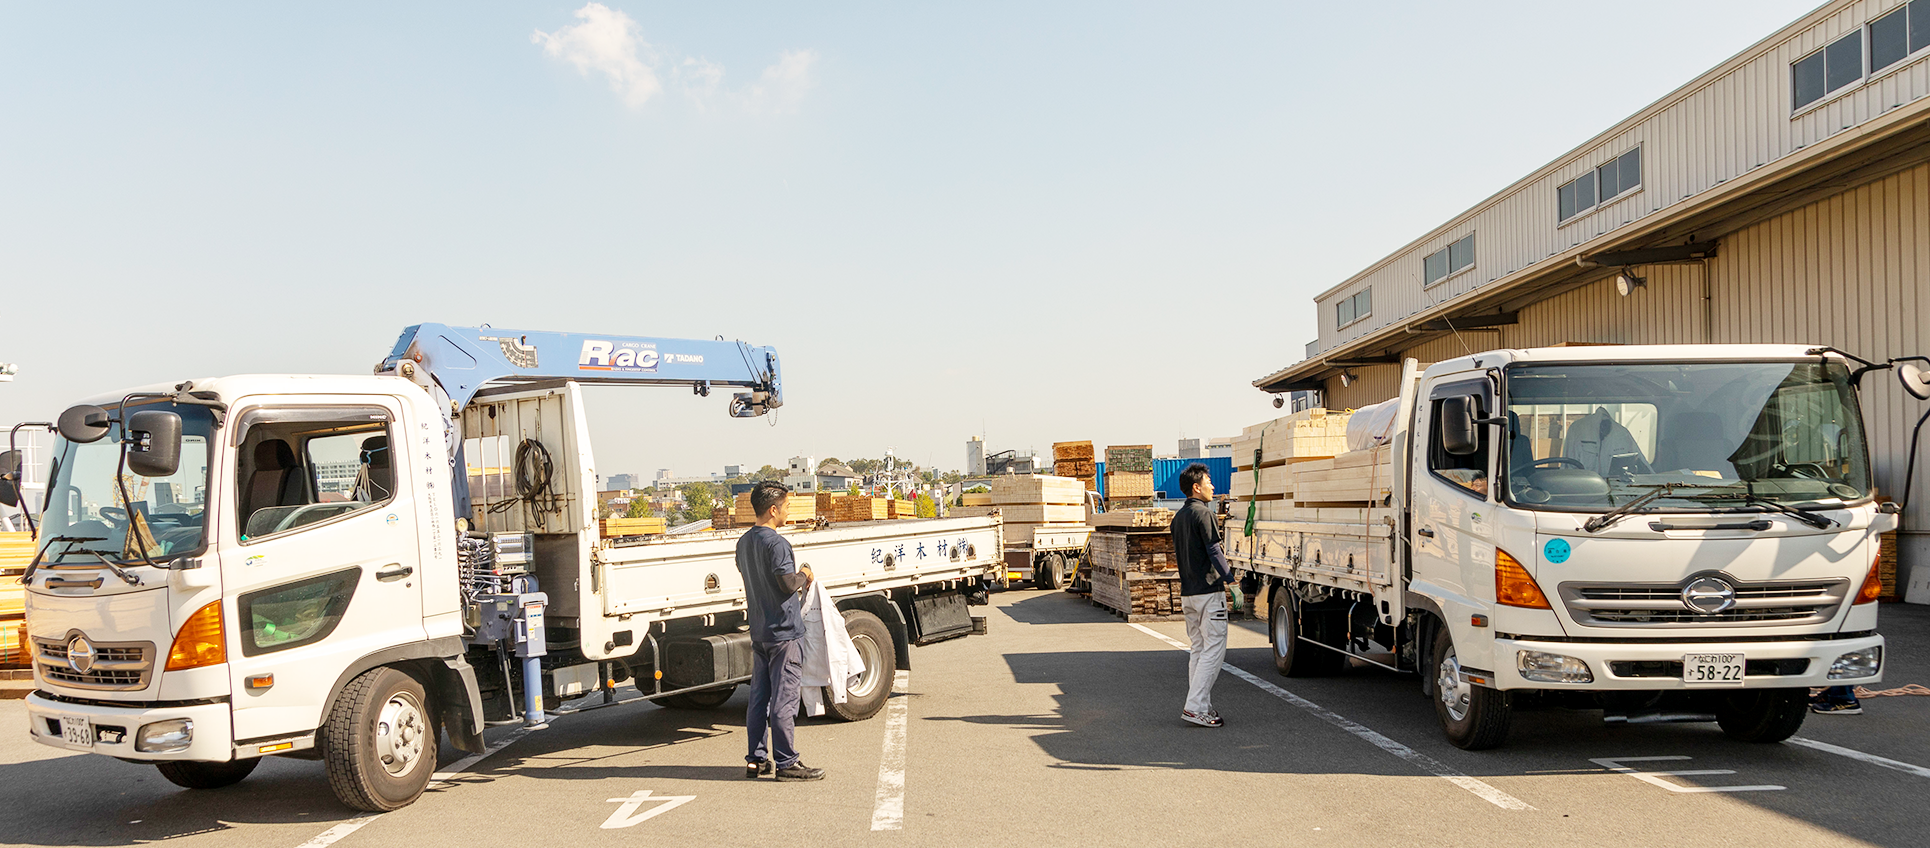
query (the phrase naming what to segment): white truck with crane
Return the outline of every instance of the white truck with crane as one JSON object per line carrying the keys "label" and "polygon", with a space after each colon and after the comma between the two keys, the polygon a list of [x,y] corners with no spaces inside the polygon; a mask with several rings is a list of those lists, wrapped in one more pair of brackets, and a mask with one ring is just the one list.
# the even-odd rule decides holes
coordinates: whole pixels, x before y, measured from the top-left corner
{"label": "white truck with crane", "polygon": [[1857,398],[1863,375],[1893,366],[1912,395],[1930,399],[1919,357],[1874,364],[1825,347],[1741,345],[1593,347],[1487,351],[1422,368],[1407,359],[1377,463],[1347,463],[1386,495],[1354,507],[1295,512],[1318,520],[1245,522],[1237,505],[1227,524],[1228,559],[1264,593],[1276,666],[1283,675],[1325,675],[1356,661],[1416,673],[1451,743],[1472,750],[1503,743],[1515,704],[1528,699],[1601,710],[1610,721],[1714,721],[1733,739],[1776,743],[1795,733],[1806,715],[1809,688],[1879,682],[1885,641],[1877,632],[1878,536],[1895,528],[1898,505],[1876,498]]}
{"label": "white truck with crane", "polygon": [[[62,413],[35,559],[24,578],[35,690],[26,700],[30,736],[38,743],[156,765],[167,780],[194,789],[242,781],[266,754],[322,759],[333,791],[348,807],[377,812],[412,804],[430,780],[441,734],[462,751],[481,752],[487,724],[542,725],[554,704],[633,680],[641,695],[673,708],[717,707],[752,673],[734,531],[603,539],[597,531],[594,464],[580,386],[595,383],[681,387],[707,397],[713,387],[736,387],[732,416],[760,416],[783,403],[776,352],[742,343],[527,332],[424,324],[408,328],[371,376],[248,375],[189,381],[100,397]],[[968,634],[1003,547],[996,517],[787,528],[798,558],[834,596],[865,669],[833,713],[857,721],[879,710],[912,645]],[[18,502],[16,457],[0,457],[0,501]]]}

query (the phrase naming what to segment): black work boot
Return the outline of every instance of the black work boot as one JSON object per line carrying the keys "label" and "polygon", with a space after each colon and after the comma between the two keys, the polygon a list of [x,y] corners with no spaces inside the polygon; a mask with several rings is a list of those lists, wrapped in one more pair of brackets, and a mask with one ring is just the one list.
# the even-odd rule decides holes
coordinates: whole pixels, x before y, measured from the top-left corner
{"label": "black work boot", "polygon": [[791,766],[776,770],[776,779],[781,782],[790,781],[812,781],[821,779],[826,775],[823,769],[808,767],[800,761]]}
{"label": "black work boot", "polygon": [[773,774],[774,768],[773,764],[768,760],[762,760],[754,763],[746,762],[746,777],[754,779],[762,775],[769,775]]}

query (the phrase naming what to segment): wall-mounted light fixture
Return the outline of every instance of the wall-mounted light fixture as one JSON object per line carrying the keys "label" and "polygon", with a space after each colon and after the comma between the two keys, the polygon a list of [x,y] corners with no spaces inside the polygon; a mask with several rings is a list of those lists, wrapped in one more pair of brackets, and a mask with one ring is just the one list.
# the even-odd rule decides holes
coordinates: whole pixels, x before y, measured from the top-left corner
{"label": "wall-mounted light fixture", "polygon": [[1625,268],[1615,278],[1616,289],[1621,296],[1627,297],[1636,289],[1646,287],[1646,279],[1635,275],[1631,268]]}

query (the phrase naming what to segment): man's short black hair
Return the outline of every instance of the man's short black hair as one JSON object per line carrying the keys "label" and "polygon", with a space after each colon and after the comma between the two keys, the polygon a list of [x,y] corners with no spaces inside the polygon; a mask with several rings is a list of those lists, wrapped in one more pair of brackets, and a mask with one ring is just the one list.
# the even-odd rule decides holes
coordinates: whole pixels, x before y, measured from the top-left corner
{"label": "man's short black hair", "polygon": [[1180,474],[1179,479],[1180,487],[1184,496],[1191,497],[1195,488],[1203,478],[1208,478],[1210,471],[1206,465],[1197,462],[1188,465]]}
{"label": "man's short black hair", "polygon": [[755,513],[759,518],[763,517],[783,499],[790,494],[789,490],[783,483],[772,480],[768,480],[759,483],[753,488],[751,496],[751,504]]}

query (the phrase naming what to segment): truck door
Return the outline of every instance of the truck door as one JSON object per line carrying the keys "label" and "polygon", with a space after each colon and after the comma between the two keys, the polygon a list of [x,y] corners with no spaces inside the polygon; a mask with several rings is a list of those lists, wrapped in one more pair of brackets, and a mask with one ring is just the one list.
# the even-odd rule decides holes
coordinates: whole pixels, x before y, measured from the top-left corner
{"label": "truck door", "polygon": [[1473,444],[1449,445],[1443,438],[1442,416],[1467,408],[1475,419],[1493,415],[1495,392],[1488,378],[1480,373],[1442,377],[1429,384],[1415,419],[1412,483],[1413,566],[1415,578],[1469,598],[1491,597],[1495,547],[1494,500],[1489,483],[1495,479],[1493,427],[1473,426]]}
{"label": "truck door", "polygon": [[236,451],[236,478],[225,497],[221,565],[231,604],[227,608],[236,739],[253,739],[301,733],[318,727],[333,685],[350,664],[381,649],[424,641],[421,568],[410,463],[393,461],[392,440],[399,435],[400,405],[391,398],[360,397],[348,402],[317,397],[312,404],[292,399],[237,409],[229,442]]}

